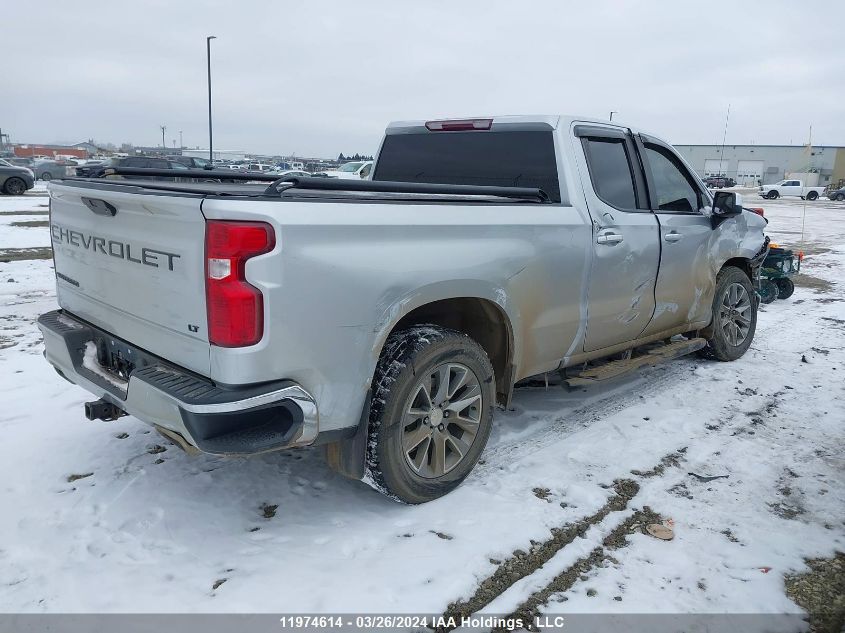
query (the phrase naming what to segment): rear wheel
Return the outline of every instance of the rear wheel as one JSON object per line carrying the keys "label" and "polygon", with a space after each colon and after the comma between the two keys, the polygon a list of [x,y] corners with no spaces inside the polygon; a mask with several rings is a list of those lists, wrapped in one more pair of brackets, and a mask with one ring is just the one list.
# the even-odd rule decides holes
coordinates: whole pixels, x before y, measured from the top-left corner
{"label": "rear wheel", "polygon": [[751,281],[743,271],[735,267],[727,266],[720,271],[717,278],[712,308],[712,322],[708,329],[707,346],[700,352],[706,357],[722,361],[730,361],[738,359],[746,352],[752,341],[756,329],[757,303]]}
{"label": "rear wheel", "polygon": [[25,182],[21,178],[13,177],[6,180],[4,187],[5,192],[10,195],[23,195],[26,191],[26,186]]}
{"label": "rear wheel", "polygon": [[815,191],[811,191],[806,196],[807,200],[812,201],[816,200],[819,197],[817,192]]}
{"label": "rear wheel", "polygon": [[485,351],[474,340],[459,332],[431,325],[413,327],[392,334],[387,340],[374,376],[367,459],[367,469],[372,481],[379,490],[405,503],[416,504],[438,498],[456,488],[472,470],[486,444],[491,428],[494,391],[493,369]]}
{"label": "rear wheel", "polygon": [[840,202],[845,201],[845,194],[840,193],[835,196],[835,200]]}
{"label": "rear wheel", "polygon": [[45,172],[41,174],[40,178],[45,181],[50,181],[52,178],[51,172]]}
{"label": "rear wheel", "polygon": [[780,193],[775,190],[773,190],[768,193],[766,197],[773,200],[778,198]]}
{"label": "rear wheel", "polygon": [[769,304],[775,301],[779,295],[779,290],[778,286],[774,281],[768,280],[761,280],[759,292],[761,302],[765,304]]}
{"label": "rear wheel", "polygon": [[786,299],[790,297],[794,292],[794,284],[792,280],[788,278],[783,278],[776,280],[777,289],[778,291],[777,298],[782,299]]}

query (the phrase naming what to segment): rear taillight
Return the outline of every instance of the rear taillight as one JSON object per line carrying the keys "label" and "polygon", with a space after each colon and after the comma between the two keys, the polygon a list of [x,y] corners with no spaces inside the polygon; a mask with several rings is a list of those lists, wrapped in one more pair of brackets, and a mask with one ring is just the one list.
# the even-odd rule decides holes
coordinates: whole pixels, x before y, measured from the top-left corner
{"label": "rear taillight", "polygon": [[492,125],[492,119],[467,119],[465,120],[453,120],[431,121],[426,122],[425,126],[430,131],[460,131],[483,130],[490,130]]}
{"label": "rear taillight", "polygon": [[271,251],[276,243],[273,228],[267,223],[210,220],[206,224],[206,288],[209,343],[222,347],[241,347],[257,344],[263,336],[263,297],[261,292],[245,280],[245,262],[252,257]]}

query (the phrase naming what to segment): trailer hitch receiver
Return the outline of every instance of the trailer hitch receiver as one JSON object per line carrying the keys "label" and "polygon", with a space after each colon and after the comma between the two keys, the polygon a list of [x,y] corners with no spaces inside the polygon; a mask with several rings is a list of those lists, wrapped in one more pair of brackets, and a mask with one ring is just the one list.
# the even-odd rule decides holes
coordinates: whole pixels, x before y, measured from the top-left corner
{"label": "trailer hitch receiver", "polygon": [[125,411],[113,404],[102,399],[85,403],[85,414],[87,419],[92,420],[101,420],[110,421],[115,420],[122,416],[127,415]]}

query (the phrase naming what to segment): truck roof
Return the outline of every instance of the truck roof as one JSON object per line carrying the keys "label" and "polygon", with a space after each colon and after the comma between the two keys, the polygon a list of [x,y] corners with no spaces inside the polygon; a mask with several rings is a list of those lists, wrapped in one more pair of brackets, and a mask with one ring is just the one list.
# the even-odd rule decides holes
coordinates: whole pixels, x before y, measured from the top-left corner
{"label": "truck roof", "polygon": [[516,130],[533,130],[556,129],[560,126],[568,127],[573,121],[606,124],[627,128],[631,127],[619,123],[593,117],[570,115],[503,115],[493,116],[488,115],[484,116],[452,117],[441,119],[394,121],[387,126],[385,134],[396,134],[422,132],[426,130],[426,123],[433,121],[459,121],[492,120],[491,129],[518,131]]}

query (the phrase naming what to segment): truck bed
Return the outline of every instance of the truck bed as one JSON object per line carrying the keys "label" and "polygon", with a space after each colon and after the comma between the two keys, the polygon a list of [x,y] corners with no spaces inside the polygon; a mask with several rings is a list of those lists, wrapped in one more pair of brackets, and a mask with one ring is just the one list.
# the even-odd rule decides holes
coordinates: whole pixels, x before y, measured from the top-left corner
{"label": "truck bed", "polygon": [[538,188],[461,185],[448,185],[379,181],[354,181],[323,178],[293,178],[285,179],[264,175],[236,174],[234,178],[242,182],[222,182],[217,180],[232,180],[233,175],[214,171],[190,170],[180,172],[180,177],[198,179],[187,182],[175,182],[147,179],[155,177],[172,177],[172,171],[145,169],[113,168],[105,176],[120,176],[119,180],[101,177],[81,178],[69,178],[59,181],[64,184],[113,191],[155,191],[207,197],[256,198],[304,201],[311,200],[378,202],[400,203],[483,204],[548,203],[548,196]]}

